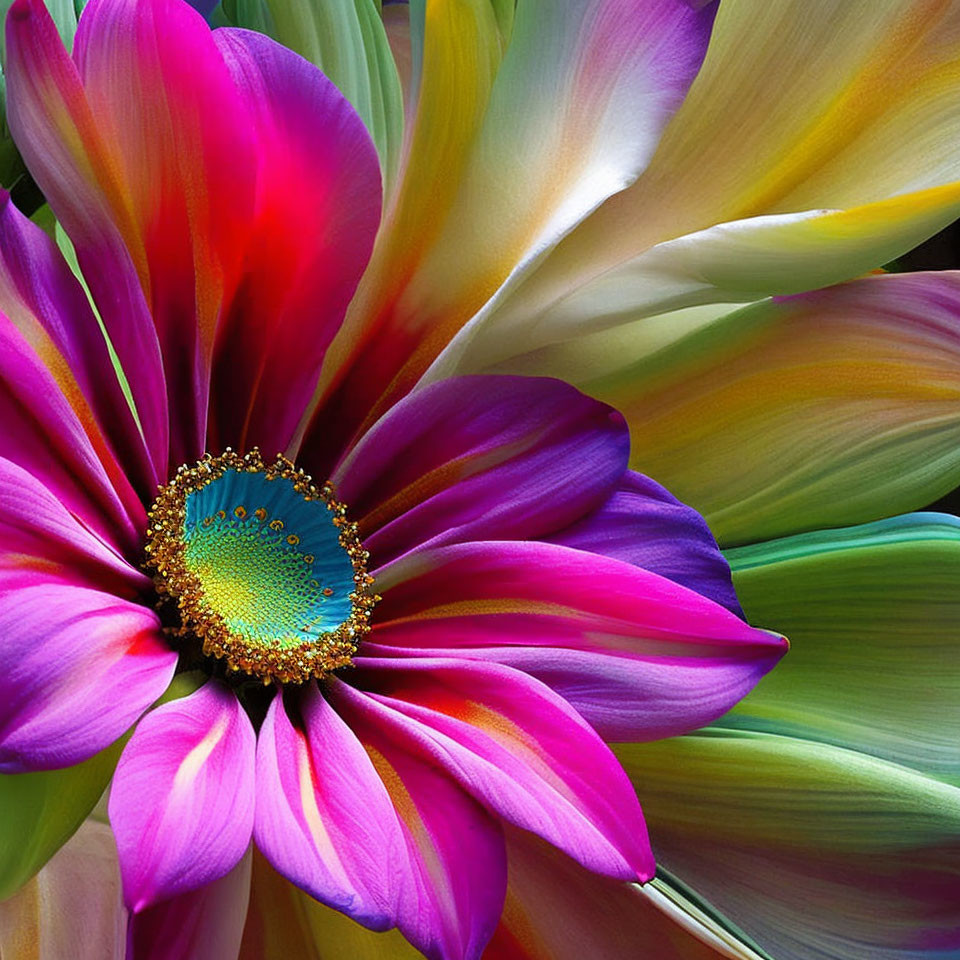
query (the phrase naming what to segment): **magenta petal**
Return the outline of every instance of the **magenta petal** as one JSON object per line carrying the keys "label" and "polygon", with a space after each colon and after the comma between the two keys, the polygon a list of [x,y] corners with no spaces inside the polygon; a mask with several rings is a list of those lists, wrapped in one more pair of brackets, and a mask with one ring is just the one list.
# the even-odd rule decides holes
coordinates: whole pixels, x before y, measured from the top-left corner
{"label": "magenta petal", "polygon": [[88,407],[76,396],[79,392],[64,359],[48,341],[35,337],[36,347],[0,312],[0,456],[13,461],[43,482],[70,510],[114,548],[131,552],[140,550],[146,520],[145,511],[106,444]]}
{"label": "magenta petal", "polygon": [[105,435],[110,438],[113,448],[123,460],[124,473],[138,479],[143,492],[151,492],[158,479],[142,436],[124,395],[99,325],[90,307],[85,293],[50,236],[24,216],[13,204],[5,191],[0,190],[0,309],[34,345],[43,333],[60,353]]}
{"label": "magenta petal", "polygon": [[783,638],[750,627],[728,610],[682,586],[620,560],[552,544],[493,542],[456,545],[413,553],[384,572],[377,585],[385,596],[377,611],[377,624],[364,649],[371,655],[452,656],[498,661],[536,675],[567,699],[607,740],[649,740],[685,732],[714,720],[741,699],[786,651]]}
{"label": "magenta petal", "polygon": [[234,694],[218,681],[211,681],[190,696],[161,705],[142,719],[118,762],[110,797],[109,816],[116,836],[126,903],[134,912],[218,880],[235,867],[250,844],[254,815],[254,771],[255,737],[250,721]]}
{"label": "magenta petal", "polygon": [[0,458],[0,585],[6,580],[22,585],[47,582],[54,580],[88,586],[131,597],[150,586],[149,578],[108,547],[74,516],[55,495],[29,473],[15,464]]}
{"label": "magenta petal", "polygon": [[[249,900],[252,858],[249,851],[227,875],[200,888],[172,898],[131,916],[128,924],[126,960],[235,960],[239,952]],[[300,960],[292,957],[287,960]]]}
{"label": "magenta petal", "polygon": [[151,610],[98,591],[49,582],[0,591],[0,631],[4,644],[4,668],[0,675],[0,772],[10,772],[61,767],[80,762],[114,742],[167,687],[175,669],[176,655],[164,642],[156,615]]}
{"label": "magenta petal", "polygon": [[612,557],[652,571],[712,599],[738,615],[743,615],[733,587],[730,569],[704,519],[697,511],[679,501],[663,487],[643,475],[628,470],[614,494],[596,511],[579,522],[548,538],[552,542]]}
{"label": "magenta petal", "polygon": [[609,407],[556,380],[500,376],[455,378],[430,385],[404,398],[367,433],[332,476],[338,492],[358,521],[377,566],[421,544],[436,545],[464,540],[530,538],[550,534],[567,526],[605,503],[626,469],[630,441],[623,419]]}
{"label": "magenta petal", "polygon": [[[15,140],[33,176],[76,246],[79,259],[130,384],[157,476],[165,472],[167,452],[167,403],[159,344],[144,295],[134,257],[142,251],[116,164],[109,155],[107,144],[110,132],[94,119],[75,64],[64,49],[57,30],[42,0],[17,0],[10,7],[6,27],[7,116]],[[114,83],[129,106],[133,86],[129,83]]]}
{"label": "magenta petal", "polygon": [[279,872],[318,899],[376,930],[393,926],[399,886],[409,871],[407,852],[391,800],[359,741],[314,686],[310,686],[303,701],[303,728],[291,724],[280,694],[275,697],[259,734],[257,753],[257,799],[255,834],[258,847]]}
{"label": "magenta petal", "polygon": [[416,660],[357,658],[351,680],[369,690],[365,694],[344,683],[335,685],[333,703],[351,724],[379,725],[410,753],[443,769],[482,804],[506,820],[542,836],[593,871],[625,879],[649,879],[654,867],[643,818],[633,789],[608,747],[567,703],[534,678],[498,664],[448,659]]}
{"label": "magenta petal", "polygon": [[479,957],[491,936],[502,913],[507,881],[505,845],[500,825],[450,777],[431,762],[404,748],[403,740],[357,712],[353,716],[357,723],[354,732],[363,744],[392,799],[406,839],[412,867],[409,882],[403,883],[395,923],[406,938],[427,956],[455,960]]}
{"label": "magenta petal", "polygon": [[506,883],[505,857],[499,828],[453,781],[396,746],[368,724],[352,731],[313,684],[301,700],[302,728],[290,723],[281,695],[275,698],[259,735],[256,843],[278,871],[322,902],[344,912],[366,926],[380,930],[396,925],[417,948],[429,956],[455,960],[478,956],[499,919]]}
{"label": "magenta petal", "polygon": [[242,282],[217,335],[218,353],[213,385],[214,424],[220,447],[230,443],[243,450],[260,443],[272,451],[286,448],[315,389],[322,359],[341,322],[372,250],[381,210],[381,175],[376,151],[362,121],[342,94],[315,66],[262,34],[226,28],[213,35],[249,116],[248,126],[254,137],[257,163],[256,199]]}

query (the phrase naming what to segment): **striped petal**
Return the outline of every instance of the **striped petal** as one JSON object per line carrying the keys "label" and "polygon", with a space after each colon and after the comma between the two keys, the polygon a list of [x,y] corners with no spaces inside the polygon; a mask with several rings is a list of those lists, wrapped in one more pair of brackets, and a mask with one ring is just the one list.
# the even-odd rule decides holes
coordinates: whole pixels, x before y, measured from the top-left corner
{"label": "striped petal", "polygon": [[792,651],[783,664],[725,718],[723,724],[822,741],[875,755],[960,785],[960,671],[953,667],[960,603],[955,586],[960,573],[960,520],[944,514],[914,514],[852,528],[806,534],[730,551],[738,592],[752,621],[775,624],[792,638]]}
{"label": "striped petal", "polygon": [[442,372],[476,372],[508,357],[611,325],[692,304],[789,294],[842,281],[884,264],[956,218],[960,209],[960,168],[953,147],[960,123],[952,107],[960,82],[955,63],[960,43],[960,6],[950,0],[863,0],[839,5],[832,0],[778,0],[760,5],[750,0],[722,2],[704,65],[648,168],[635,184],[610,200],[563,242],[529,278],[476,319],[447,358]]}
{"label": "striped petal", "polygon": [[159,901],[192,891],[226,875],[236,866],[249,846],[253,826],[254,806],[253,780],[255,736],[249,719],[233,693],[217,681],[210,681],[195,693],[160,706],[143,719],[122,754],[111,789],[109,815],[117,840],[126,903],[136,914]]}
{"label": "striped petal", "polygon": [[872,276],[809,294],[755,305],[706,324],[675,344],[622,366],[583,385],[587,390],[622,409],[631,426],[634,462],[703,514],[722,544],[742,543],[805,530],[867,521],[929,503],[960,483],[960,272]]}
{"label": "striped petal", "polygon": [[12,895],[40,870],[74,833],[99,800],[111,777],[119,752],[119,746],[115,745],[80,764],[60,770],[0,775],[0,807],[4,811],[0,825],[0,902]]}
{"label": "striped petal", "polygon": [[32,330],[30,338],[0,311],[0,419],[5,427],[0,434],[0,456],[22,467],[56,495],[70,511],[114,549],[135,557],[139,551],[146,518],[143,508],[89,408],[66,361],[43,331]]}
{"label": "striped petal", "polygon": [[465,658],[506,664],[539,678],[569,702],[608,740],[653,739],[691,730],[718,717],[744,696],[781,657],[787,645],[780,637],[749,627],[729,610],[661,576],[616,559],[553,544],[492,542],[464,544],[418,552],[378,575],[378,586],[384,593],[373,632],[363,647],[371,656]]}
{"label": "striped petal", "polygon": [[[112,363],[106,340],[86,294],[51,237],[17,210],[5,191],[0,191],[0,310],[36,350],[81,420],[89,417],[97,426],[84,424],[93,441],[102,432],[123,469],[142,493],[151,493],[158,479],[150,454]],[[109,464],[106,450],[97,452]],[[115,479],[121,490],[126,485]]]}
{"label": "striped petal", "polygon": [[381,565],[414,548],[467,540],[536,538],[563,529],[604,504],[625,472],[630,442],[620,414],[558,381],[531,378],[473,377],[444,381],[406,397],[376,424],[332,475],[334,485],[358,522],[374,565]]}
{"label": "striped petal", "polygon": [[592,870],[623,879],[648,878],[654,869],[639,807],[625,788],[622,772],[599,737],[566,702],[536,680],[506,666],[451,659],[377,659],[367,656],[355,658],[356,670],[350,681],[363,686],[364,693],[340,681],[331,690],[332,703],[353,727],[383,728],[398,745],[418,758],[445,771],[482,804],[506,820],[546,838]]}
{"label": "striped petal", "polygon": [[960,880],[960,790],[894,764],[837,747],[772,734],[720,730],[653,743],[616,748],[637,788],[657,842],[659,862],[717,908],[778,960],[862,960],[941,960],[960,951],[960,905],[955,894]]}
{"label": "striped petal", "polygon": [[13,772],[69,766],[86,759],[116,741],[165,690],[173,674],[177,658],[160,633],[158,617],[152,610],[99,591],[72,585],[33,582],[28,585],[6,584],[0,595],[0,634],[4,639],[5,668],[0,677],[0,771]]}
{"label": "striped petal", "polygon": [[367,277],[353,306],[324,386],[328,397],[314,426],[318,433],[341,423],[347,439],[373,405],[385,410],[384,387],[392,399],[410,388],[440,349],[514,271],[523,271],[594,207],[633,180],[649,161],[666,121],[680,103],[704,56],[713,10],[695,11],[682,0],[523,0],[517,5],[479,1],[422,0],[411,7],[414,109],[400,185]]}
{"label": "striped petal", "polygon": [[113,836],[105,824],[90,820],[84,823],[78,832],[32,881],[15,896],[0,903],[0,952],[5,960],[102,960],[131,960],[125,949],[125,919]]}

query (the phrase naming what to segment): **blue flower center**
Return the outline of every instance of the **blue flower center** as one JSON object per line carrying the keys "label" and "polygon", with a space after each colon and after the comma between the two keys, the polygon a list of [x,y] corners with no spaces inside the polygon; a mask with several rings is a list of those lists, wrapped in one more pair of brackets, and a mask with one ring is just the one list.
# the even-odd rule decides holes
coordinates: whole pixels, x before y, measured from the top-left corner
{"label": "blue flower center", "polygon": [[368,593],[372,580],[364,569],[367,555],[329,485],[319,488],[283,457],[266,466],[255,450],[243,458],[229,451],[220,458],[208,458],[178,472],[174,481],[162,490],[152,510],[148,555],[160,594],[177,600],[184,632],[201,637],[205,654],[226,658],[229,667],[260,676],[266,681],[301,682],[311,676],[321,677],[349,663],[377,598]]}

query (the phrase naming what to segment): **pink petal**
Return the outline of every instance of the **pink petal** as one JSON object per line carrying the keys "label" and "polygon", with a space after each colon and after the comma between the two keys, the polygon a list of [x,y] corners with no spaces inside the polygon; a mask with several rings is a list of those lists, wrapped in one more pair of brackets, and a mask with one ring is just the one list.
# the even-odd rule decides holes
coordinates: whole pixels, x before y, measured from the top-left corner
{"label": "pink petal", "polygon": [[238,955],[250,896],[252,855],[250,850],[227,875],[200,888],[167,900],[130,917],[128,926],[126,960],[234,960]]}
{"label": "pink petal", "polygon": [[321,361],[340,323],[369,258],[380,217],[381,191],[379,159],[364,125],[345,98],[319,70],[296,54],[260,34],[239,30],[218,30],[214,37],[243,101],[256,142],[258,169],[254,220],[241,287],[218,336],[219,354],[214,386],[219,443],[245,448],[260,443],[274,450],[287,445],[316,386]]}
{"label": "pink petal", "polygon": [[71,585],[48,583],[5,589],[0,594],[0,634],[4,639],[4,669],[0,675],[0,771],[8,772],[69,766],[92,755],[115,741],[166,688],[175,669],[176,655],[162,639],[158,618],[151,610],[104,593]]}
{"label": "pink petal", "polygon": [[395,806],[411,858],[412,874],[402,890],[395,924],[407,939],[427,956],[453,960],[478,957],[489,940],[502,911],[507,880],[505,851],[500,825],[444,771],[405,748],[401,739],[358,716],[355,732],[368,753]]}
{"label": "pink petal", "polygon": [[437,545],[469,539],[531,538],[560,530],[603,504],[623,476],[629,452],[629,438],[619,414],[559,381],[516,377],[462,377],[432,385],[405,398],[369,431],[332,476],[339,496],[350,506],[376,564],[382,564],[420,544]]}
{"label": "pink petal", "polygon": [[751,627],[720,605],[656,574],[612,558],[553,544],[495,542],[463,544],[417,552],[379,574],[377,587],[385,596],[377,611],[377,623],[363,650],[370,655],[460,657],[505,663],[536,676],[560,693],[607,739],[655,739],[692,730],[720,716],[744,696],[784,653],[787,643],[780,637]]}
{"label": "pink petal", "polygon": [[313,686],[302,702],[303,728],[293,727],[278,695],[262,728],[258,756],[257,845],[279,871],[318,899],[376,930],[396,925],[411,942],[430,956],[450,958],[476,957],[491,934],[502,905],[505,876],[502,841],[496,824],[453,782],[364,725],[356,736]]}
{"label": "pink petal", "polygon": [[392,925],[398,879],[409,871],[408,856],[390,798],[361,744],[312,684],[304,698],[302,729],[290,723],[281,694],[275,697],[259,734],[257,753],[257,808],[255,832],[258,847],[282,874],[309,891],[315,898],[378,930]]}
{"label": "pink petal", "polygon": [[647,878],[653,874],[653,861],[637,799],[617,761],[596,734],[566,702],[532,677],[498,664],[449,659],[412,660],[357,657],[351,679],[371,692],[363,693],[342,682],[332,686],[332,702],[351,724],[379,725],[406,750],[448,772],[473,797],[506,820],[544,837],[592,870],[624,879]]}
{"label": "pink petal", "polygon": [[195,460],[205,448],[266,443],[273,449],[287,445],[313,391],[325,350],[337,329],[368,258],[379,220],[381,196],[378,158],[362,123],[339,92],[310,64],[262,36],[231,30],[213,35],[201,17],[181,0],[90,0],[75,37],[74,62],[65,53],[40,0],[17,0],[11,10],[8,33],[10,123],[27,164],[77,248],[78,258],[134,392],[137,408],[161,475],[166,471],[168,419],[172,462]]}
{"label": "pink petal", "polygon": [[190,696],[159,706],[141,721],[120,758],[111,790],[109,815],[117,840],[126,902],[135,913],[162,900],[194,890],[226,875],[239,862],[250,843],[254,814],[254,765],[255,737],[251,724],[235,695],[217,681],[211,681]]}

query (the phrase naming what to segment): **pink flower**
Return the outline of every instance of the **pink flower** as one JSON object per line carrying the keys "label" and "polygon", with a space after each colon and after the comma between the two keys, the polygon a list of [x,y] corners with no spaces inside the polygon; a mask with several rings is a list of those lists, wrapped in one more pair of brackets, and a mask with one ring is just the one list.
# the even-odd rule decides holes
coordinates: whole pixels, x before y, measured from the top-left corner
{"label": "pink flower", "polygon": [[278,872],[319,900],[373,929],[395,927],[431,958],[479,957],[501,920],[507,884],[507,836],[537,835],[592,873],[619,880],[647,880],[655,868],[635,792],[605,741],[648,740],[689,731],[723,714],[781,657],[786,643],[740,620],[727,567],[701,517],[628,467],[629,439],[621,415],[558,380],[475,375],[441,380],[385,404],[386,380],[314,403],[320,369],[336,381],[339,359],[368,348],[373,371],[415,349],[401,339],[335,340],[374,245],[381,207],[380,168],[367,132],[348,104],[316,68],[264,37],[235,29],[213,32],[180,0],[92,0],[82,18],[70,58],[40,0],[16,0],[8,17],[8,115],[19,146],[72,244],[104,329],[54,243],[6,202],[0,214],[0,625],[6,664],[0,682],[0,770],[13,773],[70,767],[106,750],[133,727],[114,774],[109,804],[134,942],[214,896],[212,884],[243,869],[251,840]]}

